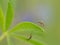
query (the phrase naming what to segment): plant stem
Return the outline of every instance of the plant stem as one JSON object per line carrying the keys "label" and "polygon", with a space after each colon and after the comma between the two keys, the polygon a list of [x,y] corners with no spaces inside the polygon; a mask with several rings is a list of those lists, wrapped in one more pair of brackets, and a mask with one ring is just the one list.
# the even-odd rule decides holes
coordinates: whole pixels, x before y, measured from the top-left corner
{"label": "plant stem", "polygon": [[0,38],[0,42],[1,41],[6,37],[8,33],[6,31],[5,34],[4,32]]}

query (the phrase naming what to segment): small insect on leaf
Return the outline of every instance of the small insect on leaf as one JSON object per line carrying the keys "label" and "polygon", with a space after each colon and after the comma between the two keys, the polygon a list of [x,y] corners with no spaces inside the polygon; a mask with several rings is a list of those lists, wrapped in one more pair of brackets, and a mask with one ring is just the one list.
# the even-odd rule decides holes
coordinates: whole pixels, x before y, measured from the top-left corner
{"label": "small insect on leaf", "polygon": [[41,21],[37,23],[43,28],[46,29],[48,29],[47,24],[43,21]]}
{"label": "small insect on leaf", "polygon": [[40,26],[44,27],[45,25],[43,21],[39,21],[41,22],[37,22],[41,25]]}
{"label": "small insect on leaf", "polygon": [[30,34],[27,40],[30,40],[32,38],[32,34]]}

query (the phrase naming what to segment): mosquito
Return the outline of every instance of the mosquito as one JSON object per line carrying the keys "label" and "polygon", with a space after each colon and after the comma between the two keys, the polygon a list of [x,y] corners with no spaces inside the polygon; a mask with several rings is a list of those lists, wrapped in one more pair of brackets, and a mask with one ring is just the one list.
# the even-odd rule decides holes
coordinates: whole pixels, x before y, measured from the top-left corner
{"label": "mosquito", "polygon": [[41,25],[40,26],[44,27],[45,25],[43,21],[39,21],[41,22],[37,22]]}
{"label": "mosquito", "polygon": [[32,38],[32,34],[30,34],[27,40],[30,40]]}
{"label": "mosquito", "polygon": [[42,27],[45,29],[48,29],[47,25],[42,21],[38,22],[40,25]]}

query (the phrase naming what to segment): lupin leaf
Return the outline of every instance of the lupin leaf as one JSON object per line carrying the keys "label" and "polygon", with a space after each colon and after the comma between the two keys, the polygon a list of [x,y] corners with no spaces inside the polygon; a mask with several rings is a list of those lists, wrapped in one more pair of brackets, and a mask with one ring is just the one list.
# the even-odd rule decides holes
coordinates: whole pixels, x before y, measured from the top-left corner
{"label": "lupin leaf", "polygon": [[[22,36],[19,34],[24,33],[20,31],[28,31],[26,32],[30,31],[32,33],[35,31],[41,31],[38,33],[43,32],[44,32],[44,29],[43,28],[39,26],[34,24],[35,23],[29,22],[23,22],[21,23],[20,23],[13,28],[13,29],[8,32],[9,34],[14,35],[10,37],[17,37],[14,39],[19,38],[17,39],[25,40],[25,41],[30,43],[34,45],[45,45],[43,44],[42,43],[35,40],[31,40],[27,41],[27,38],[23,36],[26,34],[23,34]],[[18,35],[19,35],[19,36],[18,37]]]}
{"label": "lupin leaf", "polygon": [[14,15],[13,7],[12,6],[10,2],[9,1],[8,6],[6,17],[6,29],[7,31],[10,26],[12,22]]}
{"label": "lupin leaf", "polygon": [[4,25],[5,19],[4,21],[4,16],[1,6],[0,9],[0,27],[4,33],[5,30],[4,27],[5,29]]}
{"label": "lupin leaf", "polygon": [[13,29],[9,31],[10,33],[15,31],[18,30],[26,30],[24,31],[29,30],[38,30],[42,32],[45,30],[41,27],[39,26],[38,26],[31,22],[23,22],[18,24],[13,28]]}

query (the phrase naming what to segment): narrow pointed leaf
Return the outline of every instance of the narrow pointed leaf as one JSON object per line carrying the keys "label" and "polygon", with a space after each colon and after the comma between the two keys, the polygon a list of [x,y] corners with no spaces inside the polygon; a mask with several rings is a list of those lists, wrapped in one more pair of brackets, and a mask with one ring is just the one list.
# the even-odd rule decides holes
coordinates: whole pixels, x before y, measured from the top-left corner
{"label": "narrow pointed leaf", "polygon": [[10,2],[9,1],[8,6],[6,17],[6,30],[9,28],[12,22],[14,15],[13,7],[12,6]]}
{"label": "narrow pointed leaf", "polygon": [[3,12],[1,6],[0,8],[0,26],[3,32],[5,31],[4,26],[4,17]]}
{"label": "narrow pointed leaf", "polygon": [[36,25],[31,22],[23,22],[21,23],[20,23],[13,28],[13,29],[9,31],[11,33],[12,32],[18,31],[21,30],[19,31],[26,30],[24,31],[28,30],[32,30],[30,31],[35,30],[37,31],[38,30],[42,32],[45,30],[41,27]]}

